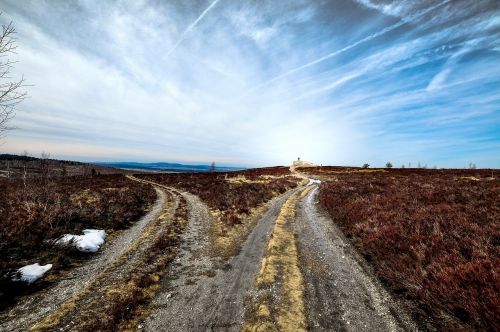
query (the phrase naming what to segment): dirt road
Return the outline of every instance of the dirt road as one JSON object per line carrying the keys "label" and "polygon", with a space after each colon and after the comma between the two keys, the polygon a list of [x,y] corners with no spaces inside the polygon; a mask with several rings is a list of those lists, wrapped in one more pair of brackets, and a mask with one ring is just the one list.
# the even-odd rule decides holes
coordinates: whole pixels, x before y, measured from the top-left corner
{"label": "dirt road", "polygon": [[323,331],[327,330],[342,331],[395,331],[416,330],[416,326],[411,321],[390,297],[377,280],[370,272],[364,261],[321,207],[317,200],[318,186],[312,190],[299,201],[295,227],[300,253],[301,268],[306,281],[306,298],[309,326],[310,331]]}
{"label": "dirt road", "polygon": [[211,256],[209,249],[208,229],[210,221],[210,216],[206,206],[194,196],[184,193],[188,199],[190,209],[188,230],[184,236],[184,241],[179,255],[169,272],[170,278],[165,279],[162,283],[162,291],[153,303],[153,308],[150,317],[144,322],[144,328],[149,331],[239,331],[241,327],[244,311],[245,298],[253,286],[254,277],[259,268],[264,249],[274,222],[282,204],[295,191],[292,191],[282,196],[274,199],[268,203],[268,208],[257,225],[242,245],[238,255],[227,260]]}
{"label": "dirt road", "polygon": [[0,331],[22,331],[34,326],[34,330],[79,330],[78,317],[86,315],[87,308],[99,308],[100,293],[125,280],[122,276],[136,270],[156,239],[172,220],[182,202],[187,208],[186,223],[174,261],[169,264],[149,307],[148,316],[134,323],[136,329],[151,331],[407,331],[417,330],[410,319],[400,309],[370,272],[360,257],[316,201],[318,184],[302,185],[270,201],[253,230],[242,244],[238,254],[230,258],[217,257],[210,249],[209,228],[212,221],[208,208],[194,195],[154,183],[159,198],[153,209],[145,217],[112,243],[106,246],[96,258],[72,272],[70,276],[53,287],[22,301],[19,305],[0,315]]}

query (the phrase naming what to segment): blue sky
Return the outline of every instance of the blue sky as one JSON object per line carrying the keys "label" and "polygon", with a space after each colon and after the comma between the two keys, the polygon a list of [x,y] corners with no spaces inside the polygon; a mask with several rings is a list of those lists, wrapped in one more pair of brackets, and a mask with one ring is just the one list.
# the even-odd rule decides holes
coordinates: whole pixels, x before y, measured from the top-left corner
{"label": "blue sky", "polygon": [[397,166],[408,163],[442,167],[465,167],[472,161],[479,167],[500,167],[500,2],[495,0],[393,1],[386,0],[272,1],[187,0],[179,1],[35,1],[1,0],[2,23],[12,20],[18,32],[15,78],[24,73],[30,98],[21,105],[12,123],[18,129],[11,131],[0,147],[0,151],[19,153],[25,150],[35,155],[44,151],[56,158],[108,161],[176,161],[256,166],[286,164],[298,157],[320,164],[359,165],[367,162],[378,167],[390,161]]}

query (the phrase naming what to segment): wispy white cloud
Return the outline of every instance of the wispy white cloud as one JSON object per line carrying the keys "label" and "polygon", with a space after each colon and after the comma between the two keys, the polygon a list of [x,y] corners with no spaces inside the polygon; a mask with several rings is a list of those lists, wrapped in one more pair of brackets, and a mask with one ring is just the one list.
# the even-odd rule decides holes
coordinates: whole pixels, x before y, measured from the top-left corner
{"label": "wispy white cloud", "polygon": [[[381,7],[381,2],[363,0],[364,4],[344,2],[316,2],[293,0],[278,4],[273,1],[201,1],[163,2],[118,0],[107,2],[81,1],[78,6],[55,6],[49,3],[33,2],[34,11],[21,2],[7,0],[4,19],[13,19],[20,35],[16,74],[24,73],[28,81],[30,97],[22,106],[13,123],[19,129],[11,133],[2,149],[11,152],[50,152],[55,157],[69,156],[83,159],[209,161],[254,165],[285,164],[299,156],[322,164],[383,164],[389,159],[395,163],[432,159],[440,166],[453,165],[480,145],[475,137],[500,141],[493,127],[500,119],[499,110],[498,13],[494,0],[474,3],[466,13],[462,4],[451,1],[385,2],[389,6]],[[495,144],[482,151],[481,161],[494,154]],[[463,146],[450,144],[446,141],[464,142]],[[489,166],[500,162],[492,157]]]}
{"label": "wispy white cloud", "polygon": [[446,62],[443,67],[432,79],[429,83],[426,89],[427,92],[431,92],[439,89],[443,87],[448,77],[453,70],[457,65],[461,58],[468,53],[473,51],[480,43],[482,39],[474,39],[465,43],[465,45],[456,52],[451,55]]}
{"label": "wispy white cloud", "polygon": [[172,47],[166,54],[166,58],[167,57],[173,52],[177,49],[177,48],[184,40],[187,36],[196,26],[204,17],[219,1],[220,0],[214,0],[200,15],[195,21],[188,26],[186,30],[182,33],[180,37],[177,41]]}
{"label": "wispy white cloud", "polygon": [[278,80],[282,79],[307,68],[314,66],[339,55],[367,42],[384,35],[400,27],[405,24],[412,22],[441,6],[449,2],[451,0],[446,0],[438,4],[425,9],[413,15],[404,18],[392,25],[383,28],[379,31],[371,34],[347,46],[299,66],[289,70],[271,79],[261,83],[251,89],[250,92],[261,88],[273,83]]}
{"label": "wispy white cloud", "polygon": [[368,8],[376,10],[381,12],[387,15],[394,16],[398,17],[406,13],[410,9],[407,7],[411,7],[416,3],[413,1],[395,1],[388,3],[383,2],[379,2],[372,0],[355,0],[359,3]]}

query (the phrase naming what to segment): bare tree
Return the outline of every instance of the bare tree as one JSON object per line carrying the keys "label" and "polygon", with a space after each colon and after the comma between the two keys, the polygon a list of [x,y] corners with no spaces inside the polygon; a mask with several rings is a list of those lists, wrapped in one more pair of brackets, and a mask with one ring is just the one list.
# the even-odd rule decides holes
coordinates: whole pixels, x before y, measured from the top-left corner
{"label": "bare tree", "polygon": [[2,138],[11,127],[8,126],[8,122],[13,118],[16,106],[26,97],[26,92],[21,90],[24,85],[24,77],[17,81],[12,79],[10,75],[15,61],[10,60],[9,56],[15,53],[16,48],[15,29],[11,21],[8,25],[2,25],[0,33],[0,138]]}

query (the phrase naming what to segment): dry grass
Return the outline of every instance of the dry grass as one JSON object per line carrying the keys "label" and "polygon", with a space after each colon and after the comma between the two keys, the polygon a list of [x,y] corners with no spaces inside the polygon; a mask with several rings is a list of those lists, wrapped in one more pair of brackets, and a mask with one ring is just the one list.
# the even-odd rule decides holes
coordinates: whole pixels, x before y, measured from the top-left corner
{"label": "dry grass", "polygon": [[284,176],[265,175],[261,175],[257,177],[255,177],[249,178],[244,175],[238,174],[237,176],[227,177],[225,177],[225,181],[229,183],[237,184],[246,183],[261,183],[268,184],[275,180],[282,178]]}
{"label": "dry grass", "polygon": [[[298,193],[294,193],[284,204],[276,220],[271,237],[256,280],[256,284],[259,290],[259,295],[250,303],[250,309],[243,327],[243,331],[306,331],[307,325],[305,314],[304,293],[304,280],[299,267],[298,254],[295,235],[288,225],[295,220],[295,209]],[[271,294],[273,288],[280,296],[274,298]]]}
{"label": "dry grass", "polygon": [[[96,300],[87,308],[82,310],[82,314],[76,318],[76,322],[80,329],[96,331],[112,330],[127,331],[134,330],[140,320],[147,316],[149,312],[148,305],[159,289],[159,282],[166,271],[166,267],[176,256],[181,239],[181,235],[187,226],[187,205],[185,200],[181,198],[179,205],[172,219],[162,233],[156,240],[143,259],[142,263],[129,273],[125,288],[119,284],[110,285],[106,292],[107,296]],[[163,221],[161,215],[159,220]]]}
{"label": "dry grass", "polygon": [[266,208],[266,204],[262,204],[258,207],[251,209],[249,214],[241,214],[237,216],[242,222],[231,227],[229,227],[221,220],[221,212],[216,210],[211,212],[213,221],[210,226],[210,243],[211,243],[209,251],[211,255],[222,257],[230,257],[236,255],[239,251],[241,245],[253,229],[260,219]]}
{"label": "dry grass", "polygon": [[[153,222],[149,224],[139,238],[135,240],[128,250],[79,293],[75,295],[56,310],[32,327],[32,331],[49,331],[68,324],[72,325],[74,329],[81,331],[107,331],[116,330],[123,331],[134,330],[139,321],[150,313],[148,305],[158,290],[161,277],[165,274],[167,265],[175,258],[180,242],[180,237],[187,224],[187,202],[181,197],[179,204],[172,218],[167,218],[169,213],[163,213]],[[130,253],[136,250],[142,244],[153,239],[154,242],[132,269],[117,279],[115,275],[112,283],[106,282],[111,278],[111,273],[128,259]],[[161,225],[166,226],[160,235],[155,238],[155,233]],[[94,292],[99,292],[100,296],[95,296]],[[168,201],[163,209],[167,209]]]}

